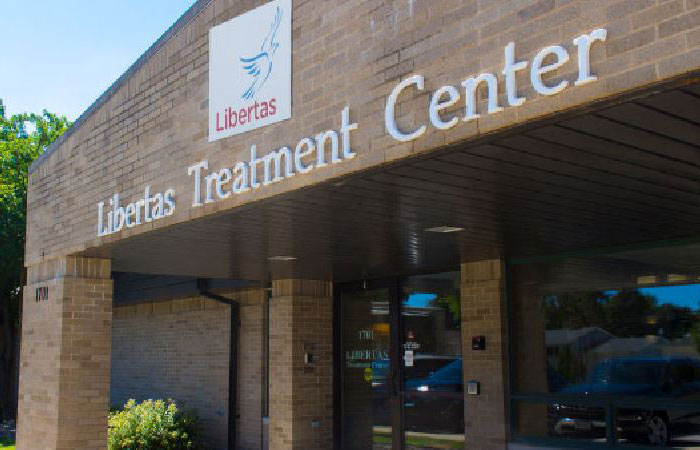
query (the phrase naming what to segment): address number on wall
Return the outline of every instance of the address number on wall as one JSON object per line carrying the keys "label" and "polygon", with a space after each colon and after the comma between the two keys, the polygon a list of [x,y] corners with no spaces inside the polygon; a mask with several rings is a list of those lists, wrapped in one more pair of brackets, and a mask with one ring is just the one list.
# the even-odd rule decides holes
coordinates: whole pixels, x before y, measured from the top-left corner
{"label": "address number on wall", "polygon": [[35,290],[35,301],[38,303],[44,301],[42,302],[47,302],[49,298],[49,293],[48,286],[44,286],[42,287],[37,287]]}

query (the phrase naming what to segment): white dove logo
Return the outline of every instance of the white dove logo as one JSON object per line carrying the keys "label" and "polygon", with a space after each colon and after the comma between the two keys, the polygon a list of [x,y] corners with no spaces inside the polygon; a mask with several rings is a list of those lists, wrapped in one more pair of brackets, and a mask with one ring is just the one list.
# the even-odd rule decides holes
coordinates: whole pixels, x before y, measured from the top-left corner
{"label": "white dove logo", "polygon": [[254,56],[246,58],[240,56],[240,60],[243,64],[243,68],[253,79],[251,85],[242,93],[242,98],[248,100],[253,98],[258,90],[263,86],[269,77],[273,69],[273,60],[276,52],[279,47],[279,43],[275,39],[282,17],[282,9],[277,5],[275,17],[270,27],[270,31],[262,42],[259,53]]}

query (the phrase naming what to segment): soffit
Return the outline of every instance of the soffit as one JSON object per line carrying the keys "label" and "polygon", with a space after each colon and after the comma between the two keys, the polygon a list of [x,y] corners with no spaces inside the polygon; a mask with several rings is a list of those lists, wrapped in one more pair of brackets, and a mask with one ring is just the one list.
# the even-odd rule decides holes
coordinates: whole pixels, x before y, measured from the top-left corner
{"label": "soffit", "polygon": [[[459,262],[501,256],[526,256],[700,235],[700,84],[693,84],[641,96],[581,114],[490,137],[479,142],[440,151],[309,188],[295,191],[216,215],[139,235],[87,252],[91,255],[114,258],[114,270],[257,280],[284,277],[303,277],[345,280],[454,268]],[[465,232],[445,234],[427,233],[425,228],[443,225],[465,227]],[[299,258],[294,261],[269,261],[268,256],[289,255]]]}

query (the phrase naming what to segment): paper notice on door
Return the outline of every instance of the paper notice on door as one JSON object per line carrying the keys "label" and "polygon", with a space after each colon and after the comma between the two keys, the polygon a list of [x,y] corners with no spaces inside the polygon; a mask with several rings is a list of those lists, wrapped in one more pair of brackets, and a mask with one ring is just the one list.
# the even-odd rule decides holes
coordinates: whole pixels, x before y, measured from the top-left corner
{"label": "paper notice on door", "polygon": [[406,367],[413,367],[414,365],[414,351],[412,350],[405,350],[404,358],[405,366]]}

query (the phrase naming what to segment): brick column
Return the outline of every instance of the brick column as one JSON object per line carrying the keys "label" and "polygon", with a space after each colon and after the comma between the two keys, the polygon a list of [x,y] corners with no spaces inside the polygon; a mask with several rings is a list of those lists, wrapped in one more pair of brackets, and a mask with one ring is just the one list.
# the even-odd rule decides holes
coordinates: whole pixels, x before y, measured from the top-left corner
{"label": "brick column", "polygon": [[[504,263],[500,260],[488,260],[471,263],[464,263],[461,267],[462,350],[465,382],[472,380],[480,382],[480,395],[465,395],[465,428],[467,448],[482,449],[504,449],[507,445],[508,422],[506,404],[507,374],[507,356],[505,352],[506,332],[507,328],[504,311]],[[486,339],[486,350],[472,350],[471,336],[484,335]]]}
{"label": "brick column", "polygon": [[113,285],[110,276],[110,260],[66,257],[46,261],[28,268],[28,280],[24,292],[17,434],[17,450],[67,449],[105,449],[107,445],[107,420],[110,374],[110,349]]}
{"label": "brick column", "polygon": [[[269,406],[270,412],[269,449],[332,449],[333,393],[332,378],[332,299],[330,283],[323,280],[274,280],[269,312],[270,332],[269,338],[270,354]],[[305,353],[312,353],[316,362],[306,364],[304,358]]]}

